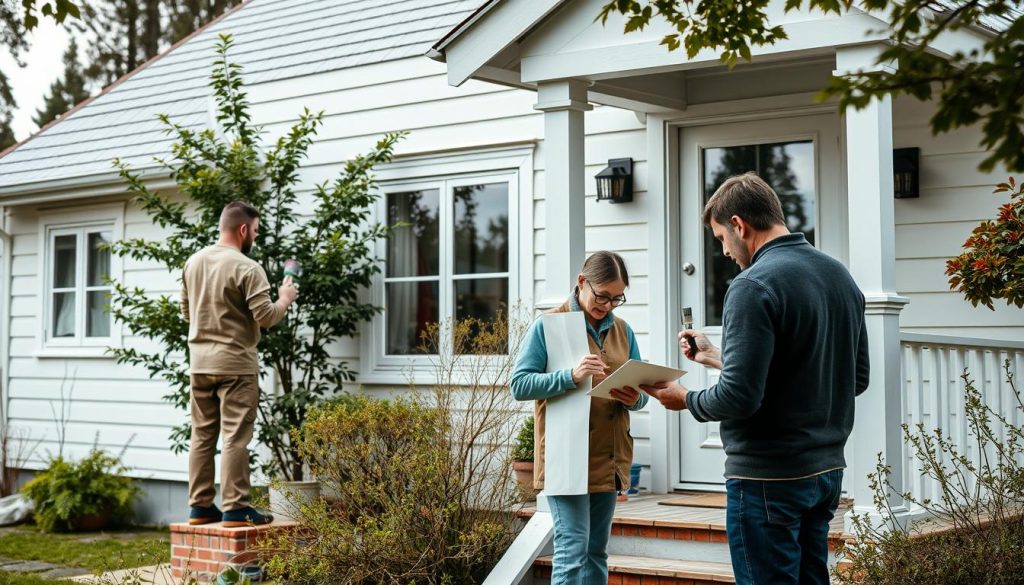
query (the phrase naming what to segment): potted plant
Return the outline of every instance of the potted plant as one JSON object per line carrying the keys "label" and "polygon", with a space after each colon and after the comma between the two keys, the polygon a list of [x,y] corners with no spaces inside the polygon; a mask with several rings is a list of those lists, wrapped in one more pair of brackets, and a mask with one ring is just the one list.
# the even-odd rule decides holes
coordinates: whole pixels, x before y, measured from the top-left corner
{"label": "potted plant", "polygon": [[524,421],[515,439],[512,451],[513,470],[521,492],[529,499],[533,499],[535,492],[533,487],[534,471],[535,425],[534,416],[530,415]]}
{"label": "potted plant", "polygon": [[132,504],[139,494],[139,489],[131,479],[122,475],[128,469],[121,463],[120,459],[94,447],[89,455],[74,463],[60,456],[53,458],[46,469],[25,485],[22,491],[33,502],[35,519],[39,527],[48,532],[101,530],[109,525],[127,522],[132,517]]}

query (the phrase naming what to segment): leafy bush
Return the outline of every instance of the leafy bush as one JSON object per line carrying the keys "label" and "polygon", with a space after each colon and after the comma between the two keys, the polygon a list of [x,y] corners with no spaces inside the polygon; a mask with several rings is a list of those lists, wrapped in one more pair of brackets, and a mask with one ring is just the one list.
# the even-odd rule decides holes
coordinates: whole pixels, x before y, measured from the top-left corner
{"label": "leafy bush", "polygon": [[524,421],[517,434],[511,455],[513,461],[531,462],[534,461],[535,431],[535,423],[534,416],[530,415]]}
{"label": "leafy bush", "polygon": [[[868,476],[875,493],[874,502],[885,521],[879,526],[866,516],[855,515],[853,521],[855,540],[840,550],[849,565],[834,572],[835,582],[844,585],[926,585],[936,584],[1007,585],[1019,582],[1024,572],[1024,430],[988,405],[966,370],[962,376],[965,383],[965,417],[970,437],[961,448],[940,429],[928,431],[920,423],[913,429],[903,425],[904,436],[921,466],[922,475],[934,480],[939,487],[936,500],[919,498],[911,493],[900,494],[907,504],[922,507],[931,518],[912,526],[900,525],[890,505],[893,489],[888,479],[890,467],[880,460],[876,472]],[[1024,407],[1007,360],[1004,370],[1018,409],[1024,413]],[[964,451],[969,448],[982,455],[974,461]]]}
{"label": "leafy bush", "polygon": [[976,307],[979,303],[993,310],[993,300],[1003,299],[1009,304],[1024,309],[1024,184],[1017,184],[1011,176],[1007,182],[998,185],[993,193],[1009,193],[1010,201],[1000,207],[998,218],[981,222],[964,244],[964,252],[948,261],[946,272],[951,288],[959,291]]}
{"label": "leafy bush", "polygon": [[369,585],[403,583],[429,585],[480,583],[515,538],[518,497],[510,471],[508,452],[519,411],[507,388],[522,332],[510,333],[507,321],[501,315],[492,323],[469,318],[451,326],[434,326],[423,343],[435,356],[435,385],[412,388],[407,396],[388,401],[354,395],[314,410],[293,440],[326,491],[335,491],[341,498],[332,506],[322,500],[300,507],[300,529],[272,535],[264,545],[270,555],[269,572],[278,579],[296,584]]}
{"label": "leafy bush", "polygon": [[45,531],[71,531],[80,529],[83,517],[94,515],[107,517],[111,523],[118,524],[128,522],[132,516],[132,504],[140,491],[131,479],[122,475],[127,469],[118,458],[94,447],[88,456],[77,462],[72,462],[60,457],[52,459],[48,467],[24,486],[22,492],[34,502],[36,523]]}

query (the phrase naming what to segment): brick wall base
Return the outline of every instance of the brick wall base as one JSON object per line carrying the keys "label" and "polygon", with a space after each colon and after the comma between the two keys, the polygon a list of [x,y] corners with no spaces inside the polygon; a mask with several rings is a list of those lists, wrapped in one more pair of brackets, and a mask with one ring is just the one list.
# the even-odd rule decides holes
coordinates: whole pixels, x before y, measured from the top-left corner
{"label": "brick wall base", "polygon": [[270,525],[235,528],[225,528],[219,522],[198,526],[191,526],[186,523],[175,523],[170,525],[171,541],[171,565],[173,577],[179,579],[187,574],[201,581],[212,581],[220,571],[230,566],[240,566],[256,560],[256,554],[253,549],[258,541],[271,531],[286,530],[297,525],[293,522],[276,521]]}

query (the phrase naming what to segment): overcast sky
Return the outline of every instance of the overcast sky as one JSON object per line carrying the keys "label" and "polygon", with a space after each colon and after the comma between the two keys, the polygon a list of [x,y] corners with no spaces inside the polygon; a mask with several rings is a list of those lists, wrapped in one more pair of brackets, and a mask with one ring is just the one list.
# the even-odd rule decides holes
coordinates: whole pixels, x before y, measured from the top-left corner
{"label": "overcast sky", "polygon": [[58,25],[49,18],[40,18],[40,24],[31,34],[30,40],[31,44],[30,51],[21,57],[28,65],[24,68],[17,67],[12,57],[4,50],[0,50],[0,67],[10,79],[18,107],[12,124],[16,137],[20,142],[38,129],[31,119],[42,104],[44,96],[48,91],[51,83],[61,75],[63,69],[62,57],[69,40],[69,35],[64,25]]}

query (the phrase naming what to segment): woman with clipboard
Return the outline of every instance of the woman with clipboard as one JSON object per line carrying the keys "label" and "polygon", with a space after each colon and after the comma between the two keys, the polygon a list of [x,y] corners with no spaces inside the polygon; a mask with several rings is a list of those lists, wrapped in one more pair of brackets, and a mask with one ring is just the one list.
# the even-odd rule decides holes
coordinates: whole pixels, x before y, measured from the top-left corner
{"label": "woman with clipboard", "polygon": [[[542,318],[533,323],[524,341],[511,381],[511,391],[516,400],[534,400],[536,425],[534,487],[543,490],[545,473],[545,409],[547,400],[576,390],[578,384],[590,376],[595,386],[629,359],[641,359],[635,336],[629,325],[611,313],[626,301],[624,293],[630,281],[623,259],[617,253],[602,251],[593,254],[584,262],[573,295],[551,313],[579,311],[584,313],[590,354],[581,356],[576,367],[547,372],[548,358]],[[588,493],[580,495],[548,495],[554,526],[554,554],[551,585],[605,585],[608,579],[607,551],[617,491],[628,487],[633,451],[629,412],[643,409],[649,397],[634,390],[615,389],[609,398],[594,397],[590,400],[589,437]]]}

